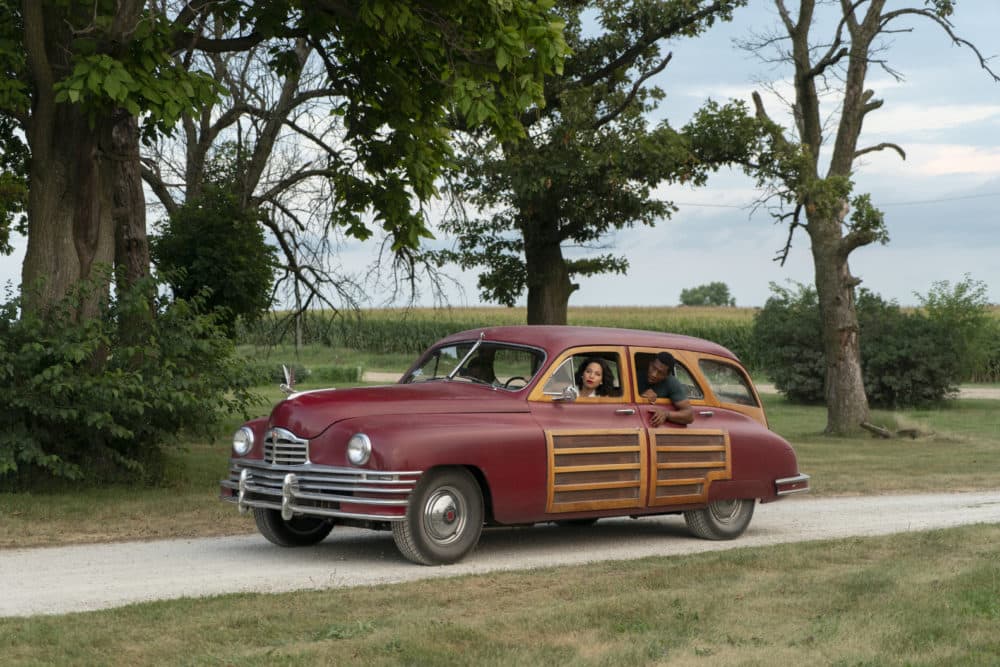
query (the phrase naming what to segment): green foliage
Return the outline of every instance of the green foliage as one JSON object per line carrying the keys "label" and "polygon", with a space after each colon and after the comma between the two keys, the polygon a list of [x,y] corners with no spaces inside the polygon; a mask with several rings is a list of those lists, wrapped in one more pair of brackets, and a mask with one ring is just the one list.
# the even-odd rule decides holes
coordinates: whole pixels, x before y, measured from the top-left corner
{"label": "green foliage", "polygon": [[[422,0],[374,0],[346,5],[282,0],[249,3],[242,0],[182,3],[142,1],[125,3],[102,0],[55,0],[24,3],[0,0],[0,140],[4,141],[5,121],[36,142],[31,169],[50,169],[48,144],[62,141],[61,133],[75,133],[81,142],[104,148],[109,130],[126,115],[142,123],[142,137],[149,143],[172,131],[181,118],[207,119],[223,90],[212,62],[259,47],[269,53],[274,71],[287,74],[305,43],[325,67],[324,88],[302,95],[308,100],[323,94],[329,112],[342,117],[345,130],[336,148],[328,151],[329,164],[315,164],[313,170],[334,182],[336,223],[361,240],[381,225],[396,251],[415,247],[431,234],[419,204],[433,197],[437,180],[452,163],[446,118],[457,110],[469,126],[486,126],[507,139],[523,135],[519,116],[528,106],[544,104],[542,78],[560,70],[567,48],[551,0],[477,0],[427,3]],[[0,177],[0,249],[5,248],[8,223],[4,217],[19,195]],[[73,220],[63,215],[32,224],[53,226],[51,238],[69,237]],[[79,162],[60,166],[59,174],[91,167],[92,154],[51,158]],[[234,104],[259,123],[268,110],[257,109],[255,99],[237,99]],[[106,189],[96,188],[80,206],[96,209]],[[67,119],[84,119],[91,136],[84,136]],[[50,292],[64,294],[71,285],[58,284]],[[75,232],[97,239],[98,229]],[[60,252],[58,247],[41,249],[38,255]],[[50,180],[36,179],[36,187],[47,187]]]}
{"label": "green foliage", "polygon": [[[707,7],[684,0],[643,0],[627,3],[610,0],[558,4],[566,23],[566,39],[573,51],[565,65],[565,77],[547,80],[545,94],[548,104],[527,117],[528,138],[520,143],[472,136],[459,157],[460,175],[451,185],[454,196],[478,212],[470,214],[459,208],[441,224],[445,232],[456,238],[455,248],[431,254],[439,265],[453,263],[467,270],[478,270],[480,295],[486,300],[510,306],[528,289],[530,296],[548,292],[552,301],[565,303],[574,289],[573,278],[628,270],[628,258],[611,254],[592,254],[612,233],[638,225],[651,226],[673,213],[673,205],[652,197],[654,189],[665,180],[700,183],[714,165],[714,155],[700,159],[692,153],[691,138],[665,122],[650,128],[647,118],[665,93],[646,81],[666,64],[660,49],[666,40],[700,35],[717,21],[730,20],[733,9],[746,3],[742,0],[724,0]],[[721,132],[712,139],[720,153],[734,138]]]}
{"label": "green foliage", "polygon": [[991,359],[994,364],[1000,363],[1000,345],[998,333],[999,322],[991,317],[988,308],[988,286],[983,282],[974,280],[967,273],[962,280],[953,286],[947,281],[935,282],[926,296],[915,294],[929,319],[947,324],[948,346],[954,349],[959,358],[959,372],[964,379],[974,376],[978,370],[988,367]]}
{"label": "green foliage", "polygon": [[760,344],[764,365],[771,380],[791,401],[799,403],[821,403],[824,399],[825,364],[822,351],[821,324],[817,294],[813,287],[797,284],[794,290],[771,283],[772,295],[754,319],[753,336]]}
{"label": "green foliage", "polygon": [[[0,478],[5,486],[34,486],[53,478],[96,483],[120,478],[155,483],[164,449],[177,443],[177,434],[186,430],[207,434],[227,413],[245,413],[257,398],[249,390],[251,379],[212,315],[205,315],[198,300],[148,303],[149,285],[140,285],[103,306],[100,317],[79,321],[74,314],[83,295],[80,289],[41,317],[24,312],[18,320],[19,299],[10,299],[0,307],[0,421],[6,425],[0,435]],[[122,323],[143,329],[122,331]]]}
{"label": "green foliage", "polygon": [[232,334],[236,317],[250,322],[260,317],[270,306],[272,289],[277,261],[274,248],[266,244],[259,210],[242,208],[237,197],[226,185],[216,183],[205,185],[199,198],[187,202],[160,224],[160,234],[149,239],[152,258],[178,298],[191,299],[208,289],[205,302],[208,307],[219,311]]}
{"label": "green foliage", "polygon": [[680,304],[686,306],[735,306],[735,300],[730,294],[728,286],[722,282],[713,282],[695,287],[682,289],[680,296]]}
{"label": "green foliage", "polygon": [[[952,289],[947,282],[937,283],[927,297],[921,297],[924,309],[908,312],[866,290],[860,290],[857,297],[863,376],[869,402],[874,406],[890,408],[932,405],[941,401],[962,381],[984,366],[997,325],[988,313],[984,286],[967,278]],[[769,377],[793,402],[820,403],[824,401],[825,362],[823,357],[821,320],[815,289],[800,284],[793,290],[772,284],[772,296],[755,318],[754,331]]]}

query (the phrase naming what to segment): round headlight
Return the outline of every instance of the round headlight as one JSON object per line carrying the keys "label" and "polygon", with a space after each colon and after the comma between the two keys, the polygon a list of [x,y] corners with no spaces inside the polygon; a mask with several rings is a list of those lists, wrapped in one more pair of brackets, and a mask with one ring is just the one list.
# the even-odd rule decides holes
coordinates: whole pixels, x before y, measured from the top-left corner
{"label": "round headlight", "polygon": [[243,426],[234,433],[233,438],[233,452],[240,457],[246,456],[251,450],[254,444],[254,436],[253,431],[249,427]]}
{"label": "round headlight", "polygon": [[357,433],[350,438],[347,447],[347,457],[350,462],[357,466],[364,465],[370,458],[372,447],[371,442],[368,436],[362,433]]}

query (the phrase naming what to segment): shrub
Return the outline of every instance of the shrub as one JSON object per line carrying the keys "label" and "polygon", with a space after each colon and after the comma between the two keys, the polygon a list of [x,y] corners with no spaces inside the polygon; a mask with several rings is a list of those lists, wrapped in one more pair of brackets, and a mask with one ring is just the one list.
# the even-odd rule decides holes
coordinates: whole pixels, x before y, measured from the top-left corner
{"label": "shrub", "polygon": [[200,198],[187,202],[165,220],[159,223],[160,233],[150,237],[151,256],[177,298],[187,299],[200,295],[208,306],[223,313],[226,330],[234,337],[237,318],[250,322],[257,320],[270,306],[274,271],[277,264],[274,248],[266,244],[261,219],[262,213],[254,209],[243,209],[229,186],[207,184]]}
{"label": "shrub", "polygon": [[6,425],[0,434],[0,479],[4,486],[29,487],[57,478],[95,482],[121,480],[156,482],[164,448],[177,442],[177,433],[186,430],[208,434],[229,412],[245,413],[259,399],[250,392],[250,378],[214,315],[202,313],[200,300],[167,302],[160,299],[149,302],[150,284],[127,291],[104,304],[98,317],[81,321],[74,316],[80,295],[72,295],[41,318],[27,314],[18,319],[19,299],[0,304],[0,421]]}
{"label": "shrub", "polygon": [[944,400],[948,394],[956,390],[961,374],[961,352],[950,344],[946,322],[933,319],[920,312],[904,313],[896,304],[887,302],[867,290],[860,290],[857,303],[861,333],[861,352],[864,384],[869,401],[873,406],[891,408],[928,405]]}
{"label": "shrub", "polygon": [[793,402],[810,404],[824,402],[825,362],[822,347],[821,322],[815,288],[796,283],[795,290],[771,283],[772,295],[754,318],[753,332],[763,364],[771,381]]}
{"label": "shrub", "polygon": [[[976,356],[985,348],[993,322],[989,317],[981,290],[974,289],[966,280],[953,290],[945,283],[935,284],[923,311],[907,312],[867,290],[859,290],[857,299],[863,379],[869,402],[876,407],[892,408],[927,405],[943,400],[972,369],[981,365]],[[822,349],[822,331],[817,296],[814,288],[798,285],[794,291],[771,284],[773,295],[755,318],[754,332],[769,375],[776,386],[793,401],[803,403],[820,403],[824,401],[825,362]]]}

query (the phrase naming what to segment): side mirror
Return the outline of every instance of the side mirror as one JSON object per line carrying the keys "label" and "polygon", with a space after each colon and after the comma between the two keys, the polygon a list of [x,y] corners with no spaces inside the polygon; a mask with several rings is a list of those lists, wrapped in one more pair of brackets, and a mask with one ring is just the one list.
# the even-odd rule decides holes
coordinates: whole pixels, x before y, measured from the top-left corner
{"label": "side mirror", "polygon": [[564,389],[561,394],[553,398],[553,401],[558,402],[574,402],[579,396],[579,392],[577,388],[573,383]]}

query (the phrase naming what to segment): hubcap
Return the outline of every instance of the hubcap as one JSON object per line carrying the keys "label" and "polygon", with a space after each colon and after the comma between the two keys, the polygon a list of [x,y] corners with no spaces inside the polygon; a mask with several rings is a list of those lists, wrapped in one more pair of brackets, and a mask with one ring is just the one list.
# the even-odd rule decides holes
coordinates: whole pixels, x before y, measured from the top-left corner
{"label": "hubcap", "polygon": [[714,519],[722,523],[728,523],[732,522],[739,512],[742,506],[742,500],[721,500],[711,503],[709,509]]}
{"label": "hubcap", "polygon": [[448,544],[456,540],[463,532],[466,522],[467,513],[463,497],[453,489],[449,487],[442,487],[434,492],[428,499],[424,507],[424,523],[428,536],[439,544]]}

